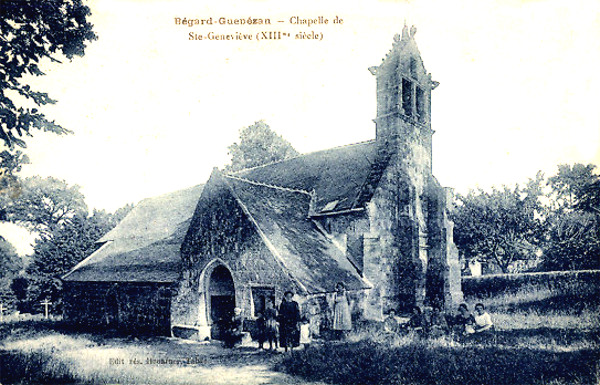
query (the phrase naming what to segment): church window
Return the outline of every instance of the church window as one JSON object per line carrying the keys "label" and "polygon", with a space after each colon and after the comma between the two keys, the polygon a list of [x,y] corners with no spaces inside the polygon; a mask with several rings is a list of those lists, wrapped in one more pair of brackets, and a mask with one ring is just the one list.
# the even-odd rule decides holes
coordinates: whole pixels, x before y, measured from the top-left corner
{"label": "church window", "polygon": [[416,73],[417,63],[415,58],[411,57],[410,59],[409,66],[409,71],[410,75],[415,76],[416,76]]}
{"label": "church window", "polygon": [[412,116],[413,111],[412,110],[412,97],[413,99],[412,90],[412,81],[402,78],[402,107],[404,111],[404,114],[408,116]]}
{"label": "church window", "polygon": [[424,121],[425,119],[425,105],[424,92],[422,88],[418,87],[416,87],[416,112],[417,116],[420,121]]}

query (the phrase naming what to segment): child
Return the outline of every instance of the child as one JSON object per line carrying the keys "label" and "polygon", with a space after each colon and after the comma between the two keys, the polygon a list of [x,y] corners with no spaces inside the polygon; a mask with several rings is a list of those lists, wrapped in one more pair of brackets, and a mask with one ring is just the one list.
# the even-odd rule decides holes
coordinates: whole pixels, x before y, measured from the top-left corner
{"label": "child", "polygon": [[309,347],[309,346],[312,341],[310,327],[310,323],[307,317],[303,317],[301,320],[300,329],[300,343],[304,345],[305,349]]}
{"label": "child", "polygon": [[278,345],[277,332],[277,311],[274,307],[272,299],[267,299],[263,316],[265,324],[264,331],[264,340],[269,342],[269,350],[277,349]]}
{"label": "child", "polygon": [[258,311],[257,315],[257,319],[256,323],[257,329],[257,338],[260,351],[261,350],[265,349],[264,348],[263,346],[266,338],[266,319],[263,313]]}

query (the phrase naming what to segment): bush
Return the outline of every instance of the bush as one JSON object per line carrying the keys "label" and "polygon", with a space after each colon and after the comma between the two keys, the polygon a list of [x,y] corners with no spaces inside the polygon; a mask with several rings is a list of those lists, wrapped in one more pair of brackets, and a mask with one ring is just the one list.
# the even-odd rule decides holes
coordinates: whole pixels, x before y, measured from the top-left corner
{"label": "bush", "polygon": [[466,297],[484,298],[494,296],[501,294],[515,294],[520,291],[527,290],[536,290],[545,289],[563,293],[583,293],[598,294],[600,278],[600,270],[583,270],[579,271],[566,271],[531,273],[509,274],[500,274],[488,275],[477,277],[462,277],[462,288],[463,292]]}

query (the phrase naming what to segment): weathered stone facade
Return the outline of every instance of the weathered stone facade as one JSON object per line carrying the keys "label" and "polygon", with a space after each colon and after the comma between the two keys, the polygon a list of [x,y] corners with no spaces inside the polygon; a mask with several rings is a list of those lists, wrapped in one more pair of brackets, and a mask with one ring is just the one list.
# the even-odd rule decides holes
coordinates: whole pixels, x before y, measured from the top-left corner
{"label": "weathered stone facade", "polygon": [[[191,326],[200,330],[201,337],[210,336],[211,316],[214,312],[211,308],[211,278],[216,268],[223,267],[229,272],[234,283],[233,294],[235,306],[240,307],[246,315],[252,315],[254,311],[252,296],[253,289],[262,288],[271,288],[275,298],[282,298],[284,290],[291,289],[295,291],[300,290],[294,282],[279,265],[256,231],[253,225],[222,180],[216,172],[208,182],[196,211],[195,221],[192,225],[190,240],[184,244],[182,252],[184,268],[178,290],[178,296],[173,300],[172,325]],[[223,296],[227,293],[216,293]]]}

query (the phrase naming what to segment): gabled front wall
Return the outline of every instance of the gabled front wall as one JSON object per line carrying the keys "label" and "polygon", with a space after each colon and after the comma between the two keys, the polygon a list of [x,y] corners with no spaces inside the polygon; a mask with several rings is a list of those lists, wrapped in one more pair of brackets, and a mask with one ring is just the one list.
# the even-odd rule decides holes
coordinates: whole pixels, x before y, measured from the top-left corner
{"label": "gabled front wall", "polygon": [[173,300],[173,309],[172,320],[173,324],[207,327],[211,325],[208,315],[206,292],[211,271],[218,265],[224,265],[230,272],[234,281],[236,306],[242,308],[245,316],[253,316],[252,287],[274,288],[276,298],[280,299],[286,290],[300,290],[265,244],[255,227],[222,179],[213,175],[206,186],[182,248],[182,253],[184,260],[184,270],[177,297]]}

